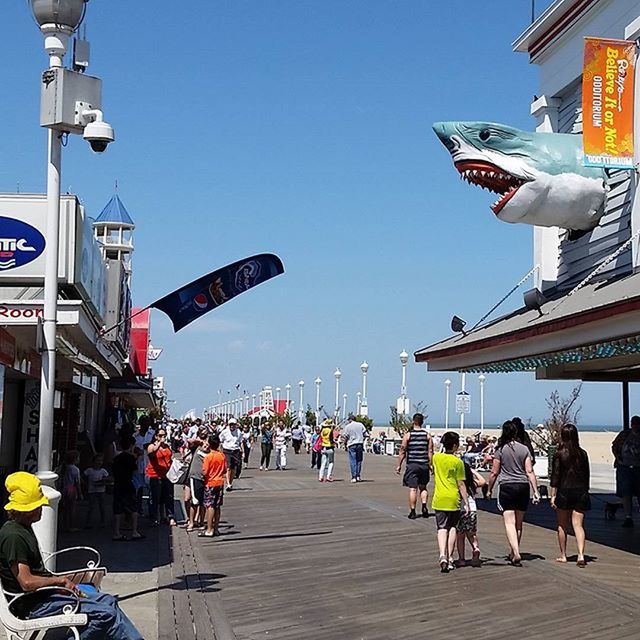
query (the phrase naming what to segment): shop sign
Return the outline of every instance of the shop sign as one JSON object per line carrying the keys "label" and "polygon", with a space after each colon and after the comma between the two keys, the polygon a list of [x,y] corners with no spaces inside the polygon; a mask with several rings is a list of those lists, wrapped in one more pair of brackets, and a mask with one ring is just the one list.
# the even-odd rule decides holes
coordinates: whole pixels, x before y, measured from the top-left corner
{"label": "shop sign", "polygon": [[37,259],[44,251],[46,242],[44,236],[38,229],[20,220],[7,217],[0,217],[0,272],[21,267]]}
{"label": "shop sign", "polygon": [[10,367],[13,367],[16,354],[16,345],[15,338],[4,329],[0,329],[0,362]]}
{"label": "shop sign", "polygon": [[38,445],[40,413],[40,381],[26,381],[25,386],[23,409],[23,415],[21,439],[20,459],[19,470],[26,471],[32,473],[36,473],[38,464]]}
{"label": "shop sign", "polygon": [[583,123],[583,149],[585,166],[633,170],[634,140],[633,118],[634,94],[634,76],[636,44],[630,41],[593,38],[585,38],[582,95]]}
{"label": "shop sign", "polygon": [[[0,304],[0,325],[34,325],[38,323],[38,320],[44,317],[43,305],[36,305],[12,304],[8,304]],[[79,315],[77,311],[63,310],[58,309],[57,318],[59,324],[75,324],[79,322]]]}

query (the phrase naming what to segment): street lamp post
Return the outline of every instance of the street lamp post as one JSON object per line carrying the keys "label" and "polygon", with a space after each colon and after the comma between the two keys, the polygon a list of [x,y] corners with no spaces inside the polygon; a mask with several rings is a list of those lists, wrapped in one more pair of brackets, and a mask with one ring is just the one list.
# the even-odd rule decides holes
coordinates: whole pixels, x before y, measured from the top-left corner
{"label": "street lamp post", "polygon": [[249,396],[245,391],[244,402],[244,414],[247,415],[248,415],[249,411]]}
{"label": "street lamp post", "polygon": [[280,416],[280,395],[281,389],[280,387],[276,387],[275,392],[276,390],[276,414]]}
{"label": "street lamp post", "polygon": [[356,415],[362,415],[361,412],[361,393],[359,390],[356,394]]}
{"label": "street lamp post", "polygon": [[[298,383],[299,389],[299,407],[298,411],[299,421],[303,423],[304,416],[304,380],[300,380]],[[306,424],[306,419],[304,421]]]}
{"label": "street lamp post", "polygon": [[409,414],[406,381],[406,369],[408,361],[408,354],[404,349],[399,356],[402,367],[401,386],[401,395],[397,404],[398,414],[402,416]]}
{"label": "street lamp post", "polygon": [[452,382],[449,378],[444,381],[445,389],[445,430],[448,430],[449,426],[449,418],[450,396],[450,389]]}
{"label": "street lamp post", "polygon": [[[461,376],[461,395],[466,393],[465,387],[466,377],[466,373],[462,371]],[[464,424],[465,420],[464,418],[465,414],[463,410],[460,413],[460,435],[462,436],[464,433]]]}
{"label": "street lamp post", "polygon": [[486,376],[480,374],[478,378],[480,385],[480,426],[481,436],[484,432],[484,384],[486,380]]}
{"label": "street lamp post", "polygon": [[288,382],[285,387],[286,393],[286,414],[290,416],[290,396],[291,386]]}
{"label": "street lamp post", "polygon": [[347,404],[348,396],[345,392],[343,395],[343,399],[342,416],[343,420],[346,420],[347,414]]}
{"label": "street lamp post", "polygon": [[[38,474],[43,486],[43,492],[49,500],[49,505],[43,509],[41,520],[33,525],[38,535],[41,550],[47,554],[57,551],[57,513],[60,494],[55,487],[57,476],[52,469],[53,430],[55,387],[57,307],[60,210],[61,138],[68,129],[62,124],[44,124],[48,129],[47,174],[47,216],[44,287],[44,304],[42,330],[43,341],[38,432]],[[69,38],[82,22],[86,6],[84,0],[31,0],[32,13],[45,38],[45,48],[49,56],[49,69],[46,73],[55,81],[62,68]],[[82,100],[82,91],[89,80],[76,89],[65,89],[58,98]],[[73,133],[79,133],[74,122]],[[82,110],[80,117],[86,115]]]}
{"label": "street lamp post", "polygon": [[334,415],[336,423],[339,421],[340,409],[340,381],[342,374],[339,368],[336,369],[334,373],[335,381],[335,406]]}
{"label": "street lamp post", "polygon": [[320,386],[322,381],[320,377],[315,378],[316,392],[316,424],[319,425],[320,423]]}
{"label": "street lamp post", "polygon": [[364,360],[360,367],[362,374],[362,393],[360,407],[358,414],[364,416],[368,416],[368,410],[367,387],[367,377],[369,366],[367,362]]}

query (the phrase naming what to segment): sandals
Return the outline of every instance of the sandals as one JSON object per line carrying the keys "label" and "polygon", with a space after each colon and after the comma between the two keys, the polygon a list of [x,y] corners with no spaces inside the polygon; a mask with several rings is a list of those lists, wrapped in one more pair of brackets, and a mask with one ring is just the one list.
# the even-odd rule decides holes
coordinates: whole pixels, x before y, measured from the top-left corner
{"label": "sandals", "polygon": [[447,573],[450,571],[449,566],[449,562],[446,556],[442,555],[441,554],[439,561],[441,573]]}
{"label": "sandals", "polygon": [[198,537],[203,538],[213,538],[215,534],[216,533],[209,533],[205,531],[202,531],[198,533]]}
{"label": "sandals", "polygon": [[577,567],[581,568],[585,568],[587,565],[587,563],[585,559],[584,558],[583,559],[579,559],[576,563]]}

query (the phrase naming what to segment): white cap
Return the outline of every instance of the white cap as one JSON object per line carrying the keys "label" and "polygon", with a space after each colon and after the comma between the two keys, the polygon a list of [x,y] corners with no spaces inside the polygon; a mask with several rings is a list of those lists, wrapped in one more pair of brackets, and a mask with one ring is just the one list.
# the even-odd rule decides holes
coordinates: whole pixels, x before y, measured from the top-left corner
{"label": "white cap", "polygon": [[228,424],[229,425],[237,425],[238,423],[237,419],[236,419],[232,417],[232,418],[229,419]]}

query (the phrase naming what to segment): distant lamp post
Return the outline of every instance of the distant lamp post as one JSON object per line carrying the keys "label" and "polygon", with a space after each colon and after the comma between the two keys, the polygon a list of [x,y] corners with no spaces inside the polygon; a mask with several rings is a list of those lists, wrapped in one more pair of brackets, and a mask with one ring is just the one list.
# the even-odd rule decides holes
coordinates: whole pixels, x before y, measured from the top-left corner
{"label": "distant lamp post", "polygon": [[287,383],[285,387],[286,395],[286,409],[285,411],[288,416],[290,413],[290,397],[291,385]]}
{"label": "distant lamp post", "polygon": [[[461,376],[461,388],[460,395],[462,396],[466,394],[465,384],[466,382],[466,373],[462,371]],[[460,411],[460,435],[462,436],[464,432],[465,415],[464,411]]]}
{"label": "distant lamp post", "polygon": [[364,360],[360,367],[362,374],[362,393],[360,407],[358,414],[364,416],[368,416],[368,410],[367,387],[367,376],[369,368],[369,364]]}
{"label": "distant lamp post", "polygon": [[255,393],[251,395],[252,399],[252,416],[255,412],[256,404],[256,395]]}
{"label": "distant lamp post", "polygon": [[361,393],[359,390],[356,394],[356,415],[362,415],[361,412]]}
{"label": "distant lamp post", "polygon": [[335,408],[334,413],[335,421],[338,422],[340,413],[340,381],[342,374],[339,368],[336,368],[334,373],[335,381]]}
{"label": "distant lamp post", "polygon": [[484,374],[480,374],[478,378],[480,385],[480,424],[481,436],[484,432],[484,385],[486,380],[486,376]]}
{"label": "distant lamp post", "polygon": [[247,415],[248,415],[249,411],[249,396],[245,391],[244,402],[244,414]]}
{"label": "distant lamp post", "polygon": [[320,386],[322,382],[321,378],[317,377],[315,380],[316,390],[316,424],[319,425],[320,423]]}
{"label": "distant lamp post", "polygon": [[449,419],[450,397],[450,389],[452,382],[449,378],[444,381],[445,389],[445,430],[448,430],[449,426]]}
{"label": "distant lamp post", "polygon": [[306,420],[304,420],[305,415],[304,410],[304,387],[305,383],[303,379],[298,382],[299,390],[299,406],[298,413],[299,421],[302,422],[304,421],[306,424]]}
{"label": "distant lamp post", "polygon": [[279,416],[281,414],[280,409],[280,395],[281,389],[280,387],[276,387],[275,392],[276,390],[276,412]]}
{"label": "distant lamp post", "polygon": [[343,395],[343,399],[342,416],[343,420],[346,420],[347,414],[347,404],[348,396],[345,392]]}
{"label": "distant lamp post", "polygon": [[399,356],[402,368],[401,383],[401,394],[397,402],[397,412],[399,416],[404,416],[409,414],[409,400],[407,396],[406,379],[406,371],[409,355],[404,349]]}

